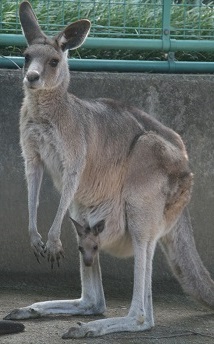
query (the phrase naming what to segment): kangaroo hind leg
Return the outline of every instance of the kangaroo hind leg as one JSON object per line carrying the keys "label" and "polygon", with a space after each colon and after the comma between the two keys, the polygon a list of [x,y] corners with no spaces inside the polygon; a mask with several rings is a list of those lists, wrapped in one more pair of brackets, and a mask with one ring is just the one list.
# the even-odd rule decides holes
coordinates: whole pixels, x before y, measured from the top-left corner
{"label": "kangaroo hind leg", "polygon": [[93,266],[89,267],[85,267],[85,266],[80,255],[81,276],[82,290],[82,294],[80,299],[72,300],[58,300],[39,302],[33,304],[29,306],[13,310],[4,318],[8,320],[13,319],[23,319],[36,318],[54,315],[83,315],[102,314],[105,310],[105,301],[102,283],[101,272],[99,262],[99,255],[95,258]]}
{"label": "kangaroo hind leg", "polygon": [[134,283],[133,296],[130,309],[128,315],[125,317],[116,317],[92,321],[88,323],[81,323],[77,326],[72,327],[63,335],[63,339],[68,338],[95,337],[116,332],[132,332],[148,330],[154,325],[152,304],[151,285],[152,261],[156,244],[156,239],[145,239],[141,232],[145,231],[145,233],[151,232],[149,226],[153,222],[149,220],[148,222],[143,220],[142,209],[127,209],[127,219],[128,225],[132,238],[134,253]]}

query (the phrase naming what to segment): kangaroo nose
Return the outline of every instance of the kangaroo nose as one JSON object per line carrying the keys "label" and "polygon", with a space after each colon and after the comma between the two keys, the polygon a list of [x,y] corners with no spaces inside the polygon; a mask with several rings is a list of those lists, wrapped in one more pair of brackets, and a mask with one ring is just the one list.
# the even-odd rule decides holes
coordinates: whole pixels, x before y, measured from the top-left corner
{"label": "kangaroo nose", "polygon": [[38,71],[29,71],[26,76],[28,81],[31,82],[33,82],[39,80],[40,76]]}

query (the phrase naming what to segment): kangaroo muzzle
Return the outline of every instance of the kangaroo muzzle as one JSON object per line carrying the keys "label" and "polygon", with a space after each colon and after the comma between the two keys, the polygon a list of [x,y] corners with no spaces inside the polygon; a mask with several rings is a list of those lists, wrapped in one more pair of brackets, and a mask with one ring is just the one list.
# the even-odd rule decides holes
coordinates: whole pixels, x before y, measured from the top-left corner
{"label": "kangaroo muzzle", "polygon": [[27,72],[26,77],[28,82],[31,83],[35,82],[39,80],[40,76],[39,72],[35,70],[36,71],[31,71]]}

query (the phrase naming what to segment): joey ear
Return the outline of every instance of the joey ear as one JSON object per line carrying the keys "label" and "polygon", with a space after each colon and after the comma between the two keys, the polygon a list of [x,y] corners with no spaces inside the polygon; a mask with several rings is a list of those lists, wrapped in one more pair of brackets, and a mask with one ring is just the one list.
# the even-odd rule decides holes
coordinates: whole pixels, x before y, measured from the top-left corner
{"label": "joey ear", "polygon": [[84,236],[85,230],[85,228],[78,223],[78,222],[73,219],[74,218],[69,217],[73,223],[80,238],[83,234]]}
{"label": "joey ear", "polygon": [[66,27],[62,32],[55,37],[59,45],[63,51],[70,49],[72,50],[77,48],[81,46],[84,42],[89,33],[90,29],[90,21],[85,19],[83,19],[75,22]]}
{"label": "joey ear", "polygon": [[92,229],[93,230],[93,234],[96,236],[100,234],[104,229],[105,225],[105,221],[103,220],[101,220],[101,221],[94,225]]}
{"label": "joey ear", "polygon": [[37,19],[29,2],[28,1],[24,1],[20,4],[19,11],[19,15],[21,24],[23,31],[24,34],[29,45],[36,42],[38,43],[47,39],[47,37],[42,31],[39,26]]}

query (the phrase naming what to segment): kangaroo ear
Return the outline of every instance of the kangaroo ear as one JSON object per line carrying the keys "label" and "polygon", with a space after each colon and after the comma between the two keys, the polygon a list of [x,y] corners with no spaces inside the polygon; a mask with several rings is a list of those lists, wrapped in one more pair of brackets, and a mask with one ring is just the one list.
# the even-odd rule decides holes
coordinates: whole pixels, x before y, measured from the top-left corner
{"label": "kangaroo ear", "polygon": [[44,42],[44,38],[46,41],[47,36],[43,33],[39,26],[37,19],[29,2],[28,1],[24,1],[20,4],[19,11],[20,20],[23,32],[29,45],[33,43],[35,43]]}
{"label": "kangaroo ear", "polygon": [[102,220],[96,224],[95,223],[95,227],[94,225],[92,229],[93,230],[93,234],[96,236],[98,236],[104,229],[105,225],[105,221],[103,220]]}
{"label": "kangaroo ear", "polygon": [[77,48],[81,46],[84,42],[89,33],[90,29],[90,21],[84,19],[75,22],[66,27],[60,34],[56,36],[56,39],[59,45],[63,51],[70,49],[72,50]]}
{"label": "kangaroo ear", "polygon": [[81,226],[78,222],[73,219],[74,218],[69,217],[73,223],[79,236],[80,237],[84,235],[85,234],[85,230],[83,226]]}

